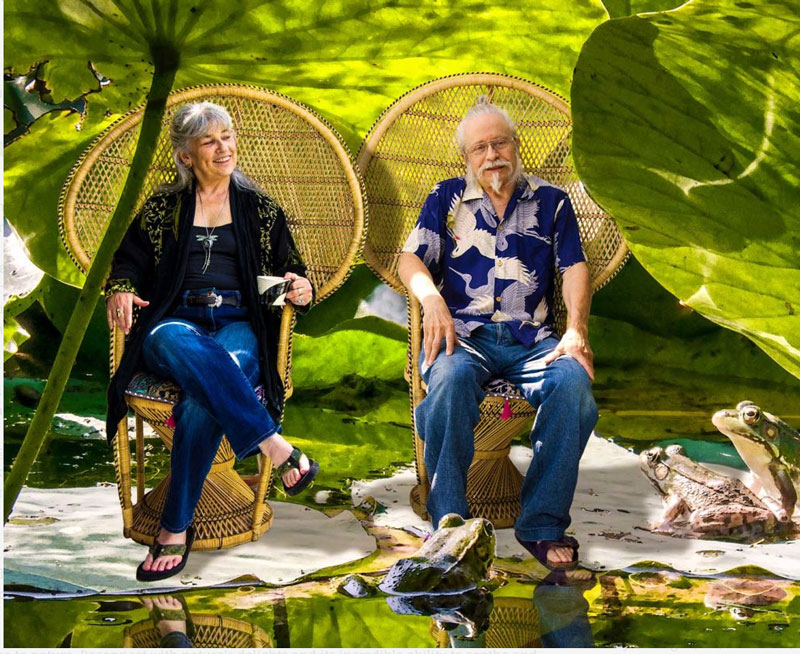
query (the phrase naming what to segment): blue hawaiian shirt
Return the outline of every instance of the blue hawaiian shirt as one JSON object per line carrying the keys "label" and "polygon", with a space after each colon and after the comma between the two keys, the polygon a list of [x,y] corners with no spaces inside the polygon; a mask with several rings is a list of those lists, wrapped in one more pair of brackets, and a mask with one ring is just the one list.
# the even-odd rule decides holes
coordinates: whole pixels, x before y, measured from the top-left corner
{"label": "blue hawaiian shirt", "polygon": [[431,273],[453,317],[457,336],[467,336],[479,326],[492,322],[505,322],[518,340],[528,346],[556,333],[553,312],[554,268],[562,272],[573,265],[586,260],[581,246],[577,222],[567,192],[533,176],[520,178],[507,206],[503,220],[499,220],[488,196],[477,183],[469,185],[464,177],[449,179],[436,185],[428,197],[403,249],[419,257]]}

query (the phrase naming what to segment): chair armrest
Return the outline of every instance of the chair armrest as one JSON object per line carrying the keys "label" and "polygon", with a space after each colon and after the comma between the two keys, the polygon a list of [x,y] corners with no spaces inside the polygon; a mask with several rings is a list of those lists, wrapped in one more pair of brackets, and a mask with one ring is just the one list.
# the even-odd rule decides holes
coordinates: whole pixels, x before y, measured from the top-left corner
{"label": "chair armrest", "polygon": [[284,394],[285,400],[292,396],[293,389],[291,374],[292,341],[293,333],[296,322],[296,312],[293,306],[287,302],[282,313],[278,347],[277,364],[278,373],[284,385]]}

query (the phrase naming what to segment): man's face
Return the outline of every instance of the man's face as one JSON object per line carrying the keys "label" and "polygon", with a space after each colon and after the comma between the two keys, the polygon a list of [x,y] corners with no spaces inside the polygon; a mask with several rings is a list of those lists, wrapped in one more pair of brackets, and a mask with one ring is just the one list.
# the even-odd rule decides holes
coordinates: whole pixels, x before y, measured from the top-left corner
{"label": "man's face", "polygon": [[477,180],[484,189],[491,189],[498,193],[514,177],[516,157],[516,144],[504,117],[494,114],[483,114],[472,118],[464,126],[465,148],[465,158],[467,166],[471,168]]}

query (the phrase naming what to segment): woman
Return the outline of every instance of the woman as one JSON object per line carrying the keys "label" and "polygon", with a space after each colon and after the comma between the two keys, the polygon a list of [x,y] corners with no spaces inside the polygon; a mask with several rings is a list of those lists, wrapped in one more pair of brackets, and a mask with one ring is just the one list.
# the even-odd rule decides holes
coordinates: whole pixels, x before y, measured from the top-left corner
{"label": "woman", "polygon": [[[224,108],[209,102],[183,105],[174,116],[170,131],[178,179],[146,201],[116,252],[106,290],[107,319],[126,334],[125,352],[110,385],[107,430],[110,441],[127,410],[123,394],[134,373],[142,369],[176,381],[184,392],[173,413],[176,422],[171,462],[171,484],[161,519],[161,530],[136,576],[139,581],[153,581],[177,574],[186,563],[194,534],[191,525],[194,511],[223,434],[227,437],[238,459],[260,452],[272,460],[288,494],[294,495],[304,489],[317,474],[318,465],[288,443],[278,432],[284,391],[276,366],[280,310],[260,304],[256,276],[261,275],[283,276],[291,282],[285,299],[305,312],[313,300],[313,290],[289,232],[282,209],[237,168],[237,144],[230,117]],[[263,383],[266,409],[252,389]]]}

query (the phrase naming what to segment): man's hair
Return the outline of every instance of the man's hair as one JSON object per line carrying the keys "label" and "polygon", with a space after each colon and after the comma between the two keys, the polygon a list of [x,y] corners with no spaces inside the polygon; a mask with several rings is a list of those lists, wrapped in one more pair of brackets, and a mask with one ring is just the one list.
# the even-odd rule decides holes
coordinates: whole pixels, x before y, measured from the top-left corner
{"label": "man's hair", "polygon": [[503,118],[506,122],[513,138],[516,139],[517,135],[516,126],[506,110],[492,103],[487,96],[481,95],[476,98],[475,103],[467,112],[459,124],[456,131],[456,140],[460,151],[464,153],[466,149],[464,130],[466,123],[476,116],[490,114],[497,115]]}
{"label": "man's hair", "polygon": [[[191,186],[194,179],[194,173],[180,158],[180,153],[188,153],[192,139],[204,137],[212,126],[219,126],[223,129],[228,129],[235,133],[230,115],[224,107],[208,101],[196,103],[188,103],[180,107],[175,114],[170,125],[170,138],[173,150],[173,158],[176,168],[176,178],[172,184],[165,184],[158,190],[169,191],[179,191]],[[232,175],[232,181],[240,187],[258,190],[258,185],[241,171],[237,166]]]}

